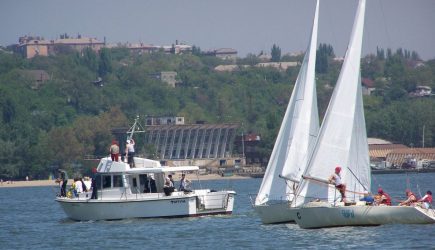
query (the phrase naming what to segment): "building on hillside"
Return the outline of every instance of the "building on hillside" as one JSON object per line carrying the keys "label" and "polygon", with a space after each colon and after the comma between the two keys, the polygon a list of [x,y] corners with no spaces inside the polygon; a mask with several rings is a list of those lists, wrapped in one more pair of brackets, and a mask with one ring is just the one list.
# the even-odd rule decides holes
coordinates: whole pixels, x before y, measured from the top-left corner
{"label": "building on hillside", "polygon": [[30,79],[28,80],[32,81],[32,88],[34,89],[38,89],[42,84],[51,79],[51,76],[44,70],[21,70],[21,75],[25,78]]}
{"label": "building on hillside", "polygon": [[423,97],[430,96],[432,95],[432,91],[431,87],[427,86],[417,86],[415,90],[408,95],[411,97]]}
{"label": "building on hillside", "polygon": [[267,62],[263,63],[259,63],[254,66],[257,67],[267,67],[274,68],[281,71],[284,71],[291,67],[296,67],[298,64],[298,62]]}
{"label": "building on hillside", "polygon": [[206,51],[204,51],[203,54],[206,55],[214,56],[223,60],[226,60],[235,62],[237,58],[237,50],[230,48],[219,48],[221,49],[217,49]]}
{"label": "building on hillside", "polygon": [[184,117],[168,116],[160,116],[156,117],[152,116],[147,116],[145,119],[145,124],[146,126],[165,125],[183,125],[185,124],[185,120]]}
{"label": "building on hillside", "polygon": [[171,71],[162,71],[162,72],[150,74],[150,77],[160,80],[160,81],[165,83],[172,87],[176,87],[176,85],[178,82],[176,78],[177,76],[177,72]]}
{"label": "building on hillside", "polygon": [[362,94],[365,95],[371,95],[372,92],[376,90],[376,89],[374,85],[374,81],[368,78],[363,78],[361,79],[362,89]]}
{"label": "building on hillside", "polygon": [[161,51],[162,52],[170,54],[188,54],[192,52],[192,46],[190,45],[184,44],[180,44],[177,39],[175,43],[176,44],[168,45],[156,45],[140,43],[130,43],[122,44],[110,45],[110,47],[114,48],[118,47],[123,48],[125,48],[131,51],[132,53],[137,54],[147,54]]}
{"label": "building on hillside", "polygon": [[19,43],[17,47],[18,52],[22,54],[26,58],[30,59],[36,56],[45,56],[54,55],[58,52],[64,47],[80,52],[82,52],[84,48],[90,48],[97,52],[104,47],[105,43],[100,41],[95,38],[86,38],[79,35],[77,38],[73,38],[65,37],[60,39],[52,40],[46,40],[42,37],[36,36],[25,36],[19,38]]}

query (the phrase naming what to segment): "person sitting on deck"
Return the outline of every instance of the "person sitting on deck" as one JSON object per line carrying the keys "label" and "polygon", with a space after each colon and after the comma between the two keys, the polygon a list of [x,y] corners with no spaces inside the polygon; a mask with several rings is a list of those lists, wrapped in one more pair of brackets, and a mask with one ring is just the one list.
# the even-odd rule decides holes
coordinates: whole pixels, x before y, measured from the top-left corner
{"label": "person sitting on deck", "polygon": [[373,195],[372,197],[368,191],[364,191],[364,197],[360,198],[360,201],[365,201],[367,205],[371,205],[375,202],[374,201]]}
{"label": "person sitting on deck", "polygon": [[340,174],[341,170],[341,167],[339,166],[338,165],[335,169],[335,173],[330,176],[328,180],[330,184],[331,183],[334,184],[336,189],[339,190],[339,191],[341,195],[341,202],[345,202],[346,195],[345,197],[346,186],[342,181]]}
{"label": "person sitting on deck", "polygon": [[166,177],[165,180],[164,186],[163,188],[164,192],[168,197],[174,190],[174,186],[172,182],[169,177]]}
{"label": "person sitting on deck", "polygon": [[417,202],[417,199],[415,195],[408,189],[405,191],[407,198],[407,199],[399,203],[400,206],[410,206],[414,203]]}
{"label": "person sitting on deck", "polygon": [[427,209],[429,209],[431,207],[432,203],[432,192],[429,190],[428,190],[425,195],[426,196],[424,196],[420,199],[418,201],[422,206],[423,207]]}
{"label": "person sitting on deck", "polygon": [[378,191],[378,196],[376,200],[376,202],[378,205],[382,205],[391,206],[391,197],[385,192],[384,192],[382,188],[379,188]]}

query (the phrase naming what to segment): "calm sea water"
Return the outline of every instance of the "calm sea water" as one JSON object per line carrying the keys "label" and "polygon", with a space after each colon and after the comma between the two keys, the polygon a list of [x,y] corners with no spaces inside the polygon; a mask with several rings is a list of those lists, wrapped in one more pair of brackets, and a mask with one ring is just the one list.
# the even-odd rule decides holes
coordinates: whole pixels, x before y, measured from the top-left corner
{"label": "calm sea water", "polygon": [[[231,186],[237,193],[234,214],[230,216],[215,216],[196,218],[166,219],[133,219],[116,221],[76,222],[68,220],[58,204],[54,200],[55,191],[53,187],[0,188],[0,249],[114,249],[119,248],[136,249],[230,249],[286,249],[290,248],[313,249],[371,248],[382,249],[412,249],[416,248],[435,249],[435,225],[386,225],[374,227],[353,227],[307,230],[300,229],[296,224],[262,225],[250,205],[249,195],[256,193],[261,183],[261,179],[249,179],[245,180],[225,180],[203,181],[201,185],[217,189]],[[422,194],[429,189],[435,192],[435,173],[415,174],[373,175],[373,189],[377,189],[379,184],[393,196],[402,196],[408,184],[417,194],[419,188]]]}

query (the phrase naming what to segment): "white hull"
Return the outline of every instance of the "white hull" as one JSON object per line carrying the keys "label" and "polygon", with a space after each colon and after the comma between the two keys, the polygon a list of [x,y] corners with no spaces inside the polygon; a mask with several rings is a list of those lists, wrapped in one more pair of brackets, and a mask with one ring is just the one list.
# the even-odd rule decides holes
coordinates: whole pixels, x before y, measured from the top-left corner
{"label": "white hull", "polygon": [[88,199],[82,198],[74,199],[57,197],[56,200],[70,219],[79,221],[96,220],[111,220],[133,218],[177,217],[182,217],[197,216],[213,214],[231,214],[233,209],[234,199],[235,193],[230,191],[223,191],[219,192],[213,192],[197,194],[193,193],[185,194],[182,192],[176,192],[169,196],[165,196],[161,193],[141,195],[139,199],[136,195],[125,198],[109,199],[111,198],[99,199]]}
{"label": "white hull", "polygon": [[435,223],[435,212],[433,209],[427,210],[419,207],[397,206],[368,206],[364,205],[344,206],[339,206],[333,207],[326,203],[318,202],[312,202],[302,207],[297,211],[296,222],[302,228],[321,228],[328,227],[351,226],[371,226],[387,224],[426,224]]}
{"label": "white hull", "polygon": [[286,203],[284,202],[282,203],[274,204],[254,205],[254,209],[261,219],[262,223],[267,224],[284,223],[288,223],[295,222],[296,210],[296,209],[289,208],[290,203]]}

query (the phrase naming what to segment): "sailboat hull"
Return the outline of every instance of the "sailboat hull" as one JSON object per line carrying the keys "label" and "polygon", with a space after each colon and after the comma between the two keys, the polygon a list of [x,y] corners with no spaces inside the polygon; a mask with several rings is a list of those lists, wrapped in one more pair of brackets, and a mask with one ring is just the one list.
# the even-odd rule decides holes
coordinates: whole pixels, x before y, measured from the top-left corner
{"label": "sailboat hull", "polygon": [[296,211],[294,208],[293,210],[289,209],[289,203],[285,202],[284,203],[257,205],[254,206],[254,209],[261,219],[262,223],[265,224],[291,223],[295,222]]}
{"label": "sailboat hull", "polygon": [[311,202],[300,208],[295,219],[298,225],[302,228],[319,228],[330,227],[353,226],[373,226],[387,224],[428,224],[435,223],[435,211],[432,209],[427,210],[419,207],[397,206],[369,206],[365,205],[343,206],[332,206],[327,203],[321,202]]}

